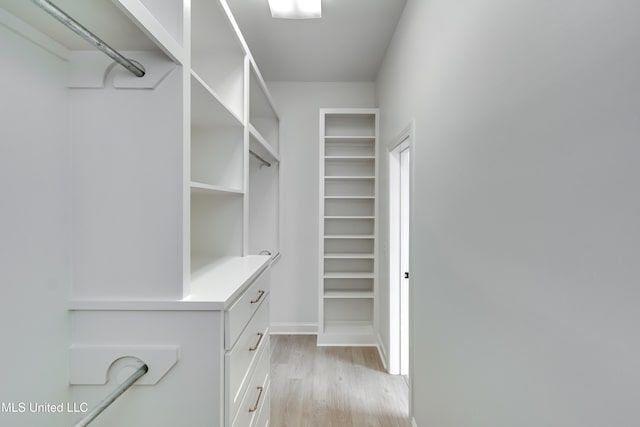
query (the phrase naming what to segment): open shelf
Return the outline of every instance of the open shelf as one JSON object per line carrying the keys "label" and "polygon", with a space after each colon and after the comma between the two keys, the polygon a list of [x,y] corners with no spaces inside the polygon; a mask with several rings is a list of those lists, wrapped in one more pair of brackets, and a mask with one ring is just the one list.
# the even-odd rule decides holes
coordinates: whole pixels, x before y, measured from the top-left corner
{"label": "open shelf", "polygon": [[204,265],[214,264],[217,260],[231,256],[243,256],[243,194],[234,192],[202,191],[191,192],[191,213],[190,217],[191,231],[191,271],[192,279],[197,276],[198,270]]}
{"label": "open shelf", "polygon": [[360,337],[365,336],[370,336],[374,334],[373,323],[372,321],[326,321],[324,324],[324,329],[323,333],[326,335],[347,336],[356,336]]}
{"label": "open shelf", "polygon": [[324,254],[343,253],[370,253],[374,252],[374,239],[322,239],[324,246]]}
{"label": "open shelf", "polygon": [[371,291],[351,290],[337,291],[333,290],[331,291],[325,291],[324,298],[341,299],[365,299],[369,298],[373,299],[375,294]]}
{"label": "open shelf", "polygon": [[325,258],[324,263],[324,270],[325,274],[344,274],[348,275],[352,273],[356,274],[358,273],[362,273],[366,274],[373,273],[374,269],[374,263],[373,259],[365,258],[351,258],[329,259]]}
{"label": "open shelf", "polygon": [[346,200],[359,199],[375,199],[375,197],[373,196],[324,196],[325,199],[342,199]]}
{"label": "open shelf", "polygon": [[375,200],[369,199],[346,199],[342,200],[328,199],[323,198],[324,202],[325,216],[369,216],[374,214],[375,206]]}
{"label": "open shelf", "polygon": [[375,343],[373,323],[375,316],[374,310],[376,271],[376,232],[375,223],[377,211],[375,179],[377,175],[376,149],[377,145],[377,109],[321,109],[320,114],[320,191],[320,238],[321,251],[320,264],[320,301],[321,325],[318,337],[318,345],[371,345]]}
{"label": "open shelf", "polygon": [[196,187],[202,189],[242,189],[243,149],[243,128],[241,119],[222,102],[210,87],[192,70],[191,78],[191,180],[200,184]]}
{"label": "open shelf", "polygon": [[375,114],[363,112],[362,114],[354,113],[327,113],[325,116],[325,137],[340,137],[338,138],[352,137],[356,138],[371,137],[375,138],[376,134],[376,118]]}
{"label": "open shelf", "polygon": [[375,180],[375,176],[325,176],[325,180],[329,181],[330,180]]}
{"label": "open shelf", "polygon": [[375,222],[373,218],[361,219],[341,219],[325,218],[325,236],[345,235],[368,236],[373,236],[375,230],[374,229]]}
{"label": "open shelf", "polygon": [[183,0],[112,0],[133,21],[164,51],[178,63],[184,63],[183,36]]}
{"label": "open shelf", "polygon": [[356,298],[342,299],[335,298],[324,301],[324,308],[325,322],[330,323],[334,321],[341,323],[360,322],[373,322],[373,300],[370,298]]}
{"label": "open shelf", "polygon": [[[372,321],[347,321],[343,322],[335,321],[324,322],[323,329],[318,335],[317,342],[317,346],[376,346],[377,342]],[[334,301],[329,299],[324,301]]]}
{"label": "open shelf", "polygon": [[332,253],[330,254],[325,254],[324,257],[326,259],[374,259],[374,253]]}
{"label": "open shelf", "polygon": [[245,193],[242,190],[233,188],[223,187],[206,184],[191,181],[190,186],[192,193],[207,194],[241,194]]}
{"label": "open shelf", "polygon": [[361,235],[357,234],[331,235],[327,235],[325,234],[324,238],[327,239],[373,239],[376,237],[373,235],[367,235],[363,234]]}
{"label": "open shelf", "polygon": [[339,156],[325,156],[326,161],[327,160],[374,160],[376,156],[366,156],[348,155],[350,156],[345,155],[341,155]]}
{"label": "open shelf", "polygon": [[375,176],[375,159],[367,156],[361,157],[351,156],[353,157],[335,157],[325,158],[325,180],[327,177],[348,176],[354,177]]}
{"label": "open shelf", "polygon": [[191,181],[219,188],[241,189],[243,180],[244,146],[243,142],[244,132],[241,120],[233,111],[227,108],[207,84],[197,74],[191,72]]}
{"label": "open shelf", "polygon": [[[183,0],[115,0],[116,3],[119,3],[125,7],[132,9],[141,4],[146,8],[149,14],[148,17],[159,23],[162,29],[177,43],[182,46],[183,44]],[[150,31],[154,29],[153,23],[145,21],[145,27]],[[147,15],[136,9],[136,16],[147,18]]]}
{"label": "open shelf", "polygon": [[334,220],[339,219],[352,220],[369,219],[373,220],[376,217],[372,216],[324,216],[325,220]]}
{"label": "open shelf", "polygon": [[201,126],[243,126],[241,116],[227,106],[224,102],[209,85],[206,81],[201,78],[196,72],[192,70],[191,73],[192,96],[191,94],[192,110],[192,123]]}
{"label": "open shelf", "polygon": [[375,142],[375,136],[363,136],[355,135],[351,136],[345,135],[338,135],[336,136],[325,136],[326,143],[341,142],[345,141],[350,143],[354,142],[361,142],[361,141],[369,143],[370,142]]}
{"label": "open shelf", "polygon": [[324,278],[331,279],[363,279],[374,278],[374,273],[352,272],[332,272],[330,273],[324,273]]}
{"label": "open shelf", "polygon": [[328,292],[364,292],[372,294],[374,289],[373,282],[373,278],[329,278],[323,277],[325,295]]}
{"label": "open shelf", "polygon": [[279,162],[280,158],[274,148],[262,135],[253,125],[249,124],[250,144],[250,151],[258,155],[267,161],[272,162]]}
{"label": "open shelf", "polygon": [[234,28],[230,17],[218,1],[202,0],[191,0],[191,16],[192,38],[191,46],[192,68],[200,77],[217,95],[224,105],[240,118],[244,118],[244,75],[245,53],[244,47]]}
{"label": "open shelf", "polygon": [[346,198],[350,197],[359,198],[374,198],[375,192],[374,180],[350,180],[332,180],[325,183],[325,198]]}
{"label": "open shelf", "polygon": [[362,273],[356,272],[341,272],[339,273],[324,273],[324,278],[327,279],[373,279],[374,277],[373,273],[369,273],[363,272]]}
{"label": "open shelf", "polygon": [[264,81],[255,68],[253,62],[250,66],[249,91],[250,98],[249,107],[249,122],[254,131],[262,136],[269,146],[273,147],[274,150],[278,150],[279,130],[279,118],[272,99],[268,92]]}

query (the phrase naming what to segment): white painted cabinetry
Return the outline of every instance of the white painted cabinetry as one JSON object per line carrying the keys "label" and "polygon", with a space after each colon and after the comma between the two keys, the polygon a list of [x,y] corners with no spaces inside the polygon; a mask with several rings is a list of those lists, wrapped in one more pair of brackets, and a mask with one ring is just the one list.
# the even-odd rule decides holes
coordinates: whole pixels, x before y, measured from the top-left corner
{"label": "white painted cabinetry", "polygon": [[376,181],[378,168],[376,157],[378,126],[376,109],[345,108],[325,108],[320,110],[320,233],[319,324],[318,345],[376,345],[374,330],[376,287],[376,258],[377,250],[376,235],[377,191]]}
{"label": "white painted cabinetry", "polygon": [[104,361],[129,356],[141,357],[149,366],[149,373],[91,425],[178,426],[264,426],[269,420],[269,268],[279,255],[278,204],[279,172],[278,139],[279,119],[267,87],[225,0],[52,0],[55,4],[124,55],[140,63],[147,73],[141,79],[134,76],[29,2],[0,1],[2,23],[68,64],[68,80],[59,83],[68,89],[68,123],[72,149],[73,280],[69,306],[71,315],[70,392],[73,400],[94,405],[113,389],[121,376]]}

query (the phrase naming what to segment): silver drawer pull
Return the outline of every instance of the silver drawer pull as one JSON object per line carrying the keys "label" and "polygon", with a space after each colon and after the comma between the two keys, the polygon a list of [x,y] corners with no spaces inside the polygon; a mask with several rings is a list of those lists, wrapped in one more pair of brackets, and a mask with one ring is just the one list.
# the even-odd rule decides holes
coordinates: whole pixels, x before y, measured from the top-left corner
{"label": "silver drawer pull", "polygon": [[260,301],[263,296],[264,296],[265,292],[264,290],[259,290],[259,295],[257,299],[253,300],[250,301],[251,304],[254,304]]}
{"label": "silver drawer pull", "polygon": [[258,333],[256,334],[260,337],[259,338],[257,342],[254,347],[249,348],[249,352],[257,350],[264,335],[263,333]]}
{"label": "silver drawer pull", "polygon": [[263,391],[263,387],[262,386],[258,386],[257,389],[259,390],[259,394],[254,407],[249,409],[249,411],[250,413],[255,412],[258,408],[261,397]]}

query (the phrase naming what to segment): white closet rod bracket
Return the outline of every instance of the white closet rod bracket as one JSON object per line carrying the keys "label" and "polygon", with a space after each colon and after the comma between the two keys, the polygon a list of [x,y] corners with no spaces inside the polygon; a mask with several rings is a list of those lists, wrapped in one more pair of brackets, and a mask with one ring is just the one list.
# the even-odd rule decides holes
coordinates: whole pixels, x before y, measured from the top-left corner
{"label": "white closet rod bracket", "polygon": [[145,74],[145,70],[143,66],[135,61],[128,59],[112,48],[98,37],[66,13],[47,0],[32,0],[32,2],[73,31],[88,42],[120,64],[136,76],[142,78]]}
{"label": "white closet rod bracket", "polygon": [[141,364],[125,381],[120,384],[108,395],[101,401],[81,420],[74,424],[74,427],[85,427],[91,423],[94,420],[103,412],[117,399],[143,376],[149,371],[148,365],[138,358],[137,360]]}
{"label": "white closet rod bracket", "polygon": [[72,385],[105,385],[108,381],[108,376],[114,361],[125,360],[132,357],[145,361],[150,369],[148,374],[137,383],[141,385],[156,385],[179,360],[179,345],[142,345],[134,346],[74,344],[70,347],[69,360],[70,378],[68,382]]}

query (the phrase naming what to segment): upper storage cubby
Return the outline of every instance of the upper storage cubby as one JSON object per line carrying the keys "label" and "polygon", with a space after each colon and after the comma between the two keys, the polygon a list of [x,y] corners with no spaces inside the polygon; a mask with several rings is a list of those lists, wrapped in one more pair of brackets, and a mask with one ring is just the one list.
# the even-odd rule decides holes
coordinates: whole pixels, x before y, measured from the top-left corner
{"label": "upper storage cubby", "polygon": [[[327,142],[333,142],[341,139],[348,140],[354,139],[358,144],[362,144],[362,140],[374,139],[376,130],[375,115],[369,114],[343,114],[338,113],[334,114],[327,114],[325,118],[325,138],[327,138]],[[369,153],[371,156],[375,153]]]}
{"label": "upper storage cubby", "polygon": [[244,85],[245,51],[233,26],[232,19],[223,8],[220,2],[211,0],[191,0],[191,20],[192,32],[191,36],[192,62],[192,70],[208,87],[211,92],[238,117],[242,119],[244,114]]}
{"label": "upper storage cubby", "polygon": [[192,73],[191,80],[191,185],[214,190],[242,191],[243,187],[244,137],[243,125],[240,119],[220,101],[206,84],[196,75]]}
{"label": "upper storage cubby", "polygon": [[[185,57],[183,48],[184,44],[184,35],[183,18],[184,4],[183,0],[112,0],[131,20],[170,57],[176,62],[184,64]],[[73,3],[83,3],[89,7],[94,3],[105,0],[90,0],[81,2],[75,1]]]}
{"label": "upper storage cubby", "polygon": [[126,7],[133,7],[137,3],[142,3],[144,6],[163,28],[179,45],[183,46],[183,0],[114,0]]}
{"label": "upper storage cubby", "polygon": [[267,90],[264,81],[257,70],[251,62],[250,73],[250,86],[249,90],[250,98],[249,121],[254,135],[259,134],[258,140],[260,137],[271,147],[274,152],[278,152],[279,128],[279,119],[268,91]]}
{"label": "upper storage cubby", "polygon": [[375,156],[375,138],[371,137],[366,138],[360,137],[325,137],[325,156],[330,157],[352,157]]}

